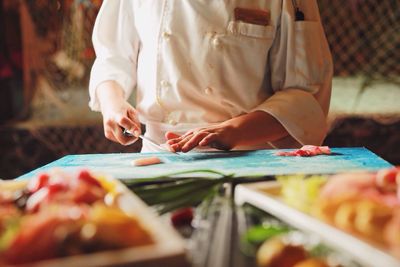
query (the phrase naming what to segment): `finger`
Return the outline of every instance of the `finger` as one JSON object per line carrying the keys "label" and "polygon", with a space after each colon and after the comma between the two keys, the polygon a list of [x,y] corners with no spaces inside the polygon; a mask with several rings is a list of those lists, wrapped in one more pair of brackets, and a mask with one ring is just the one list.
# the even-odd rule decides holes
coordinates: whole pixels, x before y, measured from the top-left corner
{"label": "finger", "polygon": [[168,143],[175,151],[180,152],[178,151],[183,151],[182,148],[193,136],[201,130],[200,127],[199,129],[195,129],[187,131],[186,133],[174,139],[167,141],[167,145]]}
{"label": "finger", "polygon": [[138,140],[138,138],[134,136],[127,136],[123,134],[123,132],[118,125],[113,129],[114,136],[119,143],[126,146],[132,144]]}
{"label": "finger", "polygon": [[116,123],[123,128],[127,130],[133,134],[133,135],[137,137],[140,133],[139,129],[138,129],[137,125],[133,120],[126,116],[121,116],[117,117]]}
{"label": "finger", "polygon": [[118,142],[116,138],[115,137],[113,130],[114,126],[113,122],[110,120],[105,120],[103,123],[104,133],[105,137],[110,140],[116,142]]}
{"label": "finger", "polygon": [[181,141],[182,140],[182,136],[172,132],[170,132],[169,131],[165,133],[166,144],[171,145],[175,144]]}
{"label": "finger", "polygon": [[178,152],[174,150],[176,149],[171,148],[173,147],[166,143],[162,144],[160,144],[160,146],[169,151],[174,152]]}
{"label": "finger", "polygon": [[184,145],[182,142],[179,143],[182,148],[182,152],[187,152],[199,145],[199,144],[202,140],[204,138],[210,133],[207,132],[200,132],[193,135],[193,136],[189,138],[186,138],[182,141],[185,141]]}
{"label": "finger", "polygon": [[118,118],[117,123],[119,125],[125,129],[133,132],[133,130],[136,130],[136,126],[135,122],[130,119],[127,117],[120,117],[122,118]]}
{"label": "finger", "polygon": [[135,109],[131,108],[132,109],[128,109],[127,114],[130,119],[135,123],[136,129],[137,130],[138,130],[140,134],[141,132],[141,124],[139,120],[138,112]]}
{"label": "finger", "polygon": [[165,142],[170,145],[176,144],[182,141],[183,139],[180,137],[177,138],[168,140]]}
{"label": "finger", "polygon": [[182,147],[192,138],[193,134],[191,135],[186,135],[186,137],[182,136],[178,137],[179,138],[172,139],[168,141],[167,140],[167,144],[169,144],[171,148],[175,150],[175,152],[179,152],[182,151]]}
{"label": "finger", "polygon": [[168,144],[170,148],[176,152],[180,152],[181,150],[181,145],[180,147],[179,143],[168,143],[171,141],[169,141],[165,144]]}
{"label": "finger", "polygon": [[132,118],[134,117],[138,117],[138,113],[137,110],[132,107],[131,107],[127,109],[127,112],[128,116],[132,116]]}
{"label": "finger", "polygon": [[182,136],[175,133],[167,131],[165,134],[166,141],[167,140],[176,139],[178,138]]}
{"label": "finger", "polygon": [[114,120],[110,119],[105,119],[104,124],[104,129],[106,138],[115,142],[117,142],[123,145],[128,145],[133,143],[138,139],[135,137],[130,137],[126,136],[123,134],[123,130],[121,128]]}
{"label": "finger", "polygon": [[195,129],[187,131],[187,132],[182,135],[179,135],[171,132],[167,132],[166,135],[166,137],[168,133],[171,137],[166,143],[170,145],[177,144],[177,143],[186,142],[185,139],[190,138],[196,133],[203,129],[198,128],[200,129]]}
{"label": "finger", "polygon": [[207,136],[202,139],[199,143],[200,146],[209,146],[212,142],[216,142],[218,138],[218,135],[215,133],[209,133]]}
{"label": "finger", "polygon": [[208,146],[216,149],[228,151],[232,148],[225,144],[221,141],[218,134],[214,133],[210,133],[209,135],[204,138],[203,139],[199,144],[201,146]]}
{"label": "finger", "polygon": [[192,129],[194,130],[190,130],[185,133],[179,137],[183,138],[181,139],[186,138],[189,136],[192,136],[193,135],[199,131],[201,130],[199,129]]}

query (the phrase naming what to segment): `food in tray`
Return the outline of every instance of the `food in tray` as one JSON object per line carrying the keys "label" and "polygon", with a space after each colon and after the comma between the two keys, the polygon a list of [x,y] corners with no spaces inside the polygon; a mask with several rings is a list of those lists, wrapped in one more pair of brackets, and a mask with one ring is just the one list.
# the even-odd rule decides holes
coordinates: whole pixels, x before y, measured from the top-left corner
{"label": "food in tray", "polygon": [[328,177],[321,175],[313,175],[305,177],[304,175],[293,175],[289,176],[278,176],[277,179],[281,185],[280,193],[288,204],[302,211],[309,212],[311,207],[316,201],[319,195],[321,187],[326,183]]}
{"label": "food in tray", "polygon": [[254,226],[248,229],[242,240],[242,251],[249,256],[252,256],[251,250],[254,246],[256,249],[255,255],[258,267],[263,267],[326,267],[349,266],[358,266],[346,259],[340,254],[321,243],[314,237],[310,237],[309,235],[282,224],[282,222],[270,224],[265,222],[259,226]]}
{"label": "food in tray", "polygon": [[286,244],[281,238],[277,237],[265,241],[259,249],[257,253],[257,262],[260,267],[293,267],[298,263],[305,260],[307,257],[307,253],[305,249],[301,246]]}
{"label": "food in tray", "polygon": [[[309,181],[309,177],[282,177],[278,178],[282,186],[281,192],[282,196],[287,203],[297,208],[310,213],[316,217],[323,220],[374,244],[388,251],[393,255],[400,259],[400,167],[394,167],[394,168],[381,170],[375,173],[367,172],[358,172],[338,174],[328,178],[321,178],[321,183]],[[312,190],[299,190],[299,184],[306,188],[308,184],[312,184]],[[296,178],[298,181],[291,181]],[[297,198],[297,202],[293,200]]]}
{"label": "food in tray", "polygon": [[118,205],[118,199],[121,193],[115,180],[94,175],[84,170],[73,174],[63,172],[59,170],[55,170],[42,174],[28,181],[6,181],[0,182],[0,265],[26,264],[42,260],[94,252],[119,249],[128,247],[149,245],[154,243],[152,236],[146,228],[131,214],[125,213]]}
{"label": "food in tray", "polygon": [[258,267],[336,267],[340,266],[347,267],[359,267],[348,255],[337,251],[326,245],[318,235],[307,233],[290,226],[278,218],[251,205],[245,204],[242,209],[245,219],[240,221],[241,229],[245,229],[241,236],[240,243],[240,250],[247,256],[255,259]]}
{"label": "food in tray", "polygon": [[294,245],[285,242],[282,238],[278,237],[265,241],[260,248],[257,254],[257,262],[260,267],[329,267],[334,265],[328,265],[327,261],[322,258],[313,257],[302,245]]}

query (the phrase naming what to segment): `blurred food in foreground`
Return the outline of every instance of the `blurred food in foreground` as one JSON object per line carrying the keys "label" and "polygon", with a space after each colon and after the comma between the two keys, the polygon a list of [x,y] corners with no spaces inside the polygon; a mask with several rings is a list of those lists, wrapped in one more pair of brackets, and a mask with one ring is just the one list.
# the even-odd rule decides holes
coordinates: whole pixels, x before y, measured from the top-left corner
{"label": "blurred food in foreground", "polygon": [[353,172],[334,175],[330,177],[312,177],[300,176],[280,177],[278,180],[282,186],[281,192],[282,196],[287,203],[303,211],[308,212],[314,216],[327,222],[339,228],[355,235],[389,252],[396,257],[400,259],[400,167],[380,170],[374,173],[370,172]]}
{"label": "blurred food in foreground", "polygon": [[123,192],[116,181],[107,177],[95,176],[85,170],[75,173],[67,173],[60,170],[54,170],[48,173],[44,173],[27,181],[0,181],[0,265],[26,264],[43,260],[80,254],[109,250],[113,250],[135,246],[141,246],[153,244],[154,240],[147,229],[139,223],[138,217],[123,211],[118,205],[118,199]]}

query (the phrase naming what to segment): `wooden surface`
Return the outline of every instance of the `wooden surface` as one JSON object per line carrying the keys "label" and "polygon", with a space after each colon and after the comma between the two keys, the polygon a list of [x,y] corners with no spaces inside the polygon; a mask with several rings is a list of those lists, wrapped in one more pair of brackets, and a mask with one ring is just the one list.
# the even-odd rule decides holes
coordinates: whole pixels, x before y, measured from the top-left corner
{"label": "wooden surface", "polygon": [[[140,178],[157,176],[185,170],[208,169],[216,170],[228,174],[234,173],[236,176],[267,175],[302,173],[310,174],[315,173],[332,173],[355,170],[374,170],[393,166],[365,148],[332,148],[332,155],[323,155],[312,157],[283,157],[274,155],[278,150],[239,151],[235,152],[220,152],[190,153],[178,155],[166,152],[164,153],[135,153],[99,154],[69,155],[19,177],[23,179],[31,177],[41,172],[54,168],[61,168],[72,170],[87,168],[93,171],[111,175],[119,179],[130,178]],[[136,167],[131,164],[134,159],[150,156],[159,156],[164,163],[155,165],[142,167]]]}

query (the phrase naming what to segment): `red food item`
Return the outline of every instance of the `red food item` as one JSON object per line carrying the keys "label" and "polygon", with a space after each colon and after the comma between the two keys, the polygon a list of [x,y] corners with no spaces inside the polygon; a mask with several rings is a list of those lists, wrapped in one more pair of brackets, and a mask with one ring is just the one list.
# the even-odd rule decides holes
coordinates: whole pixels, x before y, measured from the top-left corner
{"label": "red food item", "polygon": [[392,168],[379,170],[376,175],[376,185],[381,189],[385,191],[396,191],[399,183],[399,181],[397,181],[397,177],[400,177],[400,168],[398,167],[394,167]]}
{"label": "red food item", "polygon": [[40,175],[36,177],[31,179],[28,184],[27,187],[29,191],[29,192],[34,193],[39,190],[45,186],[49,184],[50,176],[47,174],[40,174]]}
{"label": "red food item", "polygon": [[299,149],[292,151],[287,151],[289,152],[284,151],[275,153],[278,156],[296,156],[307,157],[319,155],[327,155],[331,154],[330,148],[327,146],[321,146],[305,145]]}
{"label": "red food item", "polygon": [[186,225],[190,225],[192,221],[194,216],[193,212],[193,208],[185,208],[177,210],[171,214],[171,221],[174,226],[177,227]]}
{"label": "red food item", "polygon": [[83,170],[79,173],[78,178],[78,180],[83,181],[89,184],[89,185],[93,185],[98,187],[102,187],[99,181],[92,176],[88,171],[84,170]]}
{"label": "red food item", "polygon": [[77,204],[82,203],[91,204],[99,200],[102,200],[106,194],[106,190],[102,186],[99,181],[92,176],[88,171],[84,170],[71,179],[60,173],[51,177],[43,175],[36,178],[34,182],[32,182],[32,188],[34,189],[41,188],[35,192],[28,198],[26,205],[26,210],[29,212],[37,212],[44,205],[55,203],[61,204],[62,203],[75,203]]}
{"label": "red food item", "polygon": [[72,234],[72,232],[80,229],[80,222],[84,217],[86,212],[85,208],[81,208],[77,206],[65,206],[56,210],[46,211],[25,217],[21,225],[18,233],[13,240],[9,247],[2,253],[2,257],[7,264],[23,264],[57,257],[63,255],[60,255],[64,239],[68,235]]}
{"label": "red food item", "polygon": [[298,149],[300,150],[297,150],[293,153],[295,153],[295,156],[300,156],[305,157],[312,156],[312,152],[308,150]]}
{"label": "red food item", "polygon": [[71,196],[74,203],[83,203],[92,204],[100,199],[103,199],[105,195],[105,191],[102,187],[94,186],[91,185],[86,183],[80,183],[75,187]]}
{"label": "red food item", "polygon": [[43,203],[46,203],[50,201],[55,198],[56,195],[60,192],[67,191],[68,187],[62,184],[52,184],[45,187],[44,187],[37,191],[28,198],[26,205],[26,210],[30,212],[36,212]]}

